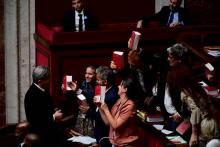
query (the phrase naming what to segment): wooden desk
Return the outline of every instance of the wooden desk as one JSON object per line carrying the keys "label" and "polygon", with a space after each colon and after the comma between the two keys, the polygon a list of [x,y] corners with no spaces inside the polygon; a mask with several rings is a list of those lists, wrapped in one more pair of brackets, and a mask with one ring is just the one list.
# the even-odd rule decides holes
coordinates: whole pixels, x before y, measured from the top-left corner
{"label": "wooden desk", "polygon": [[211,62],[216,62],[220,61],[220,57],[214,57],[210,55],[208,55],[204,48],[206,46],[220,46],[220,31],[205,31],[203,32],[190,32],[182,33],[179,38],[179,42],[180,42],[186,46],[193,54],[195,60],[199,60],[200,64],[203,65],[208,62],[213,63]]}
{"label": "wooden desk", "polygon": [[175,144],[170,141],[165,137],[167,136],[152,126],[152,124],[139,120],[139,126],[144,129],[146,134],[147,146],[150,147],[188,147],[188,145],[186,144]]}

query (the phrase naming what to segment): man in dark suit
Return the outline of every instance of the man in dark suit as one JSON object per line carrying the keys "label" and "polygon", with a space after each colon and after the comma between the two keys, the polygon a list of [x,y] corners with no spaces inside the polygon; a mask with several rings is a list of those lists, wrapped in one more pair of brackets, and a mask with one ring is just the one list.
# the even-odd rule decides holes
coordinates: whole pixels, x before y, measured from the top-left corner
{"label": "man in dark suit", "polygon": [[149,22],[153,21],[157,21],[159,22],[161,26],[166,26],[172,28],[180,26],[190,25],[191,23],[191,19],[188,10],[185,8],[180,7],[182,0],[170,0],[170,5],[168,6],[163,6],[161,10],[159,12],[152,16],[138,21],[137,28],[140,28],[148,26]]}
{"label": "man in dark suit", "polygon": [[52,100],[48,91],[49,87],[49,67],[38,66],[34,68],[32,75],[33,79],[33,83],[32,84],[28,90],[25,96],[24,103],[25,107],[25,111],[27,120],[30,124],[30,132],[38,134],[41,138],[44,144],[50,146],[48,145],[53,146],[57,144],[55,137],[58,137],[58,130],[55,122],[61,120],[62,116],[61,110],[59,110],[55,111],[53,107]]}
{"label": "man in dark suit", "polygon": [[68,12],[64,15],[63,24],[63,31],[66,32],[83,32],[89,30],[96,30],[97,28],[97,22],[95,18],[92,13],[87,10],[84,9],[84,0],[72,0],[72,5],[73,9]]}
{"label": "man in dark suit", "polygon": [[[105,102],[107,105],[110,110],[117,100],[119,96],[118,95],[118,89],[116,85],[115,87],[114,80],[114,75],[112,69],[106,66],[99,66],[96,70],[96,77],[97,85],[102,86],[106,86],[105,97]],[[106,126],[104,122],[101,117],[100,111],[99,111],[98,107],[96,108],[92,108],[87,111],[87,116],[95,120],[94,134],[97,142],[99,145],[99,147],[112,147],[112,146],[107,138],[109,134],[109,126]]]}

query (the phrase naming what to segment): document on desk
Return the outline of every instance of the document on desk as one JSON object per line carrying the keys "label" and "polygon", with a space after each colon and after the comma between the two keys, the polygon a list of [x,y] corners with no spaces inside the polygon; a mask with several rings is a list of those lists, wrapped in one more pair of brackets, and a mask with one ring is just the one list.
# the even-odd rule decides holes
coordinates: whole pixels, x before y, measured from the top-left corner
{"label": "document on desk", "polygon": [[164,126],[165,125],[161,125],[155,124],[152,126],[158,130],[162,130]]}
{"label": "document on desk", "polygon": [[176,144],[186,144],[187,143],[181,136],[175,135],[177,136],[167,136],[166,135],[167,139]]}
{"label": "document on desk", "polygon": [[172,132],[173,134],[173,131],[167,130],[166,129],[162,129],[161,132],[167,135],[171,134]]}
{"label": "document on desk", "polygon": [[91,144],[96,143],[96,139],[93,138],[88,136],[74,136],[72,137],[66,140],[68,140],[69,141],[83,143],[81,144],[87,145]]}

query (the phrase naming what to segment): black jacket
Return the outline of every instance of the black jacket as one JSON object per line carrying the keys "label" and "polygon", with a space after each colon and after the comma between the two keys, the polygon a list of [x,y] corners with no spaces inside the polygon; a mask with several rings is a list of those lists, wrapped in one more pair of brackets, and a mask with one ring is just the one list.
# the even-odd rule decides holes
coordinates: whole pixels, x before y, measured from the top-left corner
{"label": "black jacket", "polygon": [[[68,12],[64,15],[63,24],[63,31],[66,32],[74,32],[76,31],[75,22],[75,10],[72,10]],[[85,30],[96,30],[98,28],[96,19],[95,19],[94,15],[90,12],[86,10],[84,10],[84,18],[85,26]]]}
{"label": "black jacket", "polygon": [[[160,11],[154,15],[150,17],[146,18],[143,19],[143,26],[146,27],[150,21],[159,21],[161,26],[166,26],[168,21],[169,17],[171,11],[169,6],[165,6],[163,7],[162,7]],[[180,12],[179,13],[179,21],[184,23],[184,25],[189,25],[193,22],[191,22],[191,17],[190,17],[188,9],[179,7],[176,11]]]}

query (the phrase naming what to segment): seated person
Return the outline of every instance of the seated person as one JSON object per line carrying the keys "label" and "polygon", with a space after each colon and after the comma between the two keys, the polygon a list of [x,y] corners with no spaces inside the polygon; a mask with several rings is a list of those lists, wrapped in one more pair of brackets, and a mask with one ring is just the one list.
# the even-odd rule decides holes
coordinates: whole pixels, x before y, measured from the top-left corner
{"label": "seated person", "polygon": [[[95,125],[94,126],[94,135],[98,144],[101,142],[103,143],[98,145],[101,147],[110,147],[111,145],[108,140],[104,139],[108,136],[109,131],[109,127],[105,125],[101,117],[99,110],[96,106],[97,105],[93,106],[94,105],[95,85],[94,81],[96,78],[96,81],[97,85],[102,86],[106,86],[105,97],[105,102],[108,106],[110,110],[112,106],[113,106],[118,98],[117,92],[118,90],[116,86],[114,84],[114,75],[112,69],[106,66],[100,66],[95,70],[95,68],[90,66],[88,66],[86,71],[86,75],[85,75],[87,83],[83,82],[83,83],[79,90],[77,90],[77,84],[76,82],[72,82],[70,86],[71,86],[72,91],[76,91],[77,95],[81,90],[82,92],[81,94],[85,95],[86,99],[89,104],[88,108],[80,106],[80,110],[84,113],[86,113],[86,117],[90,120],[94,120]],[[88,129],[89,125],[87,123],[87,126],[84,126],[84,130]],[[91,135],[91,130],[87,131],[87,135]],[[89,79],[87,73],[88,73],[92,74],[91,75]],[[82,133],[80,130],[76,130],[81,133]],[[90,87],[88,90],[88,86]],[[83,125],[83,123],[80,124]],[[94,71],[96,72],[95,74]]]}
{"label": "seated person", "polygon": [[139,99],[135,100],[135,102],[138,110],[139,109],[146,109],[150,110],[151,109],[150,106],[152,102],[153,98],[152,96],[153,80],[152,73],[150,68],[151,56],[147,55],[142,49],[139,49],[135,50],[130,50],[128,54],[128,65],[126,65],[124,69],[117,71],[117,68],[113,60],[111,63],[110,67],[115,70],[115,73],[122,79],[129,77],[132,78],[138,88]]}
{"label": "seated person", "polygon": [[28,133],[30,128],[30,124],[28,122],[24,121],[19,123],[16,125],[15,133],[16,141],[16,145],[14,146],[19,146],[23,141],[25,137]]}
{"label": "seated person", "polygon": [[83,32],[89,30],[96,30],[97,28],[97,23],[95,18],[92,13],[87,10],[84,9],[84,0],[72,0],[72,5],[73,9],[66,13],[63,20],[63,31],[66,32]]}
{"label": "seated person", "polygon": [[[180,44],[176,44],[167,49],[168,53],[168,60],[171,67],[167,75],[167,96],[165,96],[165,106],[172,106],[176,112],[170,118],[177,122],[181,118],[190,122],[192,128],[191,130],[192,132],[188,135],[189,141],[189,146],[193,146],[197,145],[200,146],[204,146],[210,140],[219,137],[219,127],[216,120],[212,115],[218,112],[202,87],[198,84],[196,76],[193,74],[192,69],[185,65],[184,66],[183,57],[184,53],[186,59],[188,49]],[[168,103],[168,95],[169,97],[169,102],[171,105],[166,104],[166,99]]]}
{"label": "seated person", "polygon": [[185,8],[180,7],[182,0],[170,0],[170,5],[168,6],[163,6],[161,10],[159,12],[152,16],[148,18],[144,18],[144,19],[138,21],[137,26],[137,28],[142,28],[147,26],[150,21],[159,21],[161,26],[166,26],[171,28],[179,26],[188,25],[191,23],[191,18],[190,18],[188,10]]}
{"label": "seated person", "polygon": [[62,136],[57,126],[57,122],[58,122],[62,119],[63,113],[59,110],[54,110],[52,98],[50,95],[49,91],[50,81],[50,71],[48,67],[42,66],[36,66],[33,71],[32,74],[33,82],[29,89],[27,91],[25,95],[24,104],[25,108],[25,112],[27,120],[30,124],[30,133],[35,133],[39,135],[44,143],[49,146],[57,146],[57,144],[64,140],[61,136]]}
{"label": "seated person", "polygon": [[[99,66],[96,70],[96,76],[97,84],[101,86],[106,86],[105,97],[105,103],[106,103],[108,108],[111,109],[113,105],[114,105],[118,98],[118,90],[117,86],[114,85],[114,76],[113,72],[109,67],[105,66]],[[95,127],[94,129],[95,137],[97,141],[97,143],[101,143],[98,145],[101,147],[111,147],[111,145],[108,140],[104,138],[108,137],[109,131],[109,126],[106,126],[104,122],[101,117],[100,110],[98,109],[94,109],[96,110],[91,111],[89,115],[94,118],[95,122]],[[95,96],[94,98],[94,103],[95,101]]]}
{"label": "seated person", "polygon": [[31,133],[29,133],[25,136],[24,141],[21,145],[21,147],[40,147],[44,145],[42,143],[41,145],[41,140],[39,136],[37,134]]}
{"label": "seated person", "polygon": [[94,137],[94,127],[93,120],[86,115],[86,113],[95,110],[95,105],[93,102],[93,98],[95,93],[96,77],[96,69],[94,66],[90,65],[91,66],[87,66],[85,73],[85,79],[80,86],[78,90],[78,86],[77,82],[73,82],[71,83],[71,87],[72,91],[76,93],[78,98],[77,99],[81,97],[85,98],[85,100],[84,102],[79,100],[79,112],[76,123],[74,127],[74,130],[83,135],[88,136]]}

